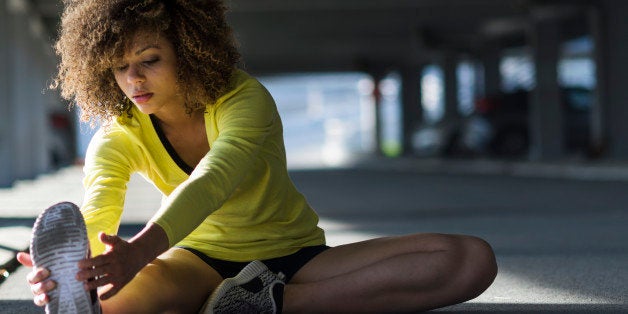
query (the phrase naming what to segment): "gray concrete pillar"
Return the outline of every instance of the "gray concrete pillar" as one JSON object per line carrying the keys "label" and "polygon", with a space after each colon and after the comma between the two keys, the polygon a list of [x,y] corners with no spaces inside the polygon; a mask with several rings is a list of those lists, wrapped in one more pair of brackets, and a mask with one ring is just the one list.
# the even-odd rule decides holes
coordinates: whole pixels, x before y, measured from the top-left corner
{"label": "gray concrete pillar", "polygon": [[422,120],[423,116],[421,100],[421,78],[423,66],[417,65],[404,66],[400,71],[401,81],[401,95],[402,117],[402,150],[403,154],[408,154],[412,153],[412,134]]}
{"label": "gray concrete pillar", "polygon": [[35,166],[36,154],[33,143],[41,143],[41,137],[47,135],[36,132],[44,121],[40,121],[41,111],[39,100],[42,91],[36,83],[39,78],[37,71],[37,55],[29,32],[28,17],[24,12],[14,10],[12,22],[14,30],[21,30],[20,36],[13,36],[12,47],[15,53],[13,57],[13,69],[11,73],[13,96],[10,104],[15,108],[13,113],[14,127],[13,126],[14,147],[13,151],[15,163],[14,170],[17,179],[32,179],[39,173]]}
{"label": "gray concrete pillar", "polygon": [[378,70],[372,70],[368,72],[372,76],[374,86],[373,91],[373,97],[375,105],[375,150],[376,154],[383,154],[382,143],[382,139],[383,119],[381,113],[382,96],[380,88],[380,84],[385,75],[385,72]]}
{"label": "gray concrete pillar", "polygon": [[489,47],[483,52],[481,60],[483,67],[484,91],[483,89],[484,95],[493,95],[499,93],[501,89],[501,75],[500,70],[501,52],[498,47]]}
{"label": "gray concrete pillar", "polygon": [[561,36],[558,22],[550,20],[542,19],[534,22],[530,32],[535,64],[536,80],[536,85],[531,94],[529,109],[530,141],[530,158],[534,160],[545,160],[562,158],[564,141],[562,112],[557,69]]}
{"label": "gray concrete pillar", "polygon": [[458,86],[457,73],[458,59],[453,53],[446,53],[443,58],[441,64],[443,72],[444,103],[444,109],[443,120],[454,120],[459,118],[458,101]]}
{"label": "gray concrete pillar", "polygon": [[2,24],[2,42],[7,44],[3,44],[1,49],[5,68],[0,75],[2,82],[0,104],[3,113],[1,118],[0,136],[2,143],[0,150],[0,159],[3,163],[3,169],[0,175],[0,184],[6,186],[19,179],[30,179],[40,174],[50,170],[49,150],[50,134],[48,115],[51,103],[50,96],[45,94],[45,87],[50,78],[51,60],[55,60],[39,17],[33,13],[27,1],[7,1],[2,3],[0,24]]}
{"label": "gray concrete pillar", "polygon": [[607,139],[609,131],[607,118],[608,108],[608,104],[606,100],[606,89],[607,83],[605,61],[604,55],[606,50],[605,41],[606,36],[603,27],[601,10],[597,7],[591,6],[587,11],[587,21],[589,25],[590,34],[593,44],[592,58],[595,64],[595,73],[596,85],[594,89],[591,106],[590,135],[590,143],[589,152],[592,157],[599,157],[606,152]]}
{"label": "gray concrete pillar", "polygon": [[14,179],[14,155],[12,154],[13,140],[12,134],[13,124],[13,106],[11,106],[12,91],[12,78],[11,80],[13,51],[8,43],[12,42],[12,36],[14,33],[12,27],[12,21],[5,1],[0,4],[0,44],[0,82],[0,119],[0,166],[0,187],[5,187],[10,185]]}
{"label": "gray concrete pillar", "polygon": [[605,22],[603,31],[606,35],[603,42],[604,51],[601,51],[601,59],[606,60],[602,69],[605,78],[606,86],[600,86],[607,91],[605,100],[606,104],[607,112],[605,116],[608,122],[608,141],[609,157],[612,159],[628,159],[628,62],[627,58],[628,54],[628,42],[625,37],[628,32],[628,20],[625,13],[628,12],[628,1],[606,0],[602,2],[604,10],[603,13]]}
{"label": "gray concrete pillar", "polygon": [[31,161],[31,171],[36,175],[47,172],[51,169],[51,162],[49,150],[51,129],[49,115],[51,108],[50,98],[47,93],[46,83],[50,80],[50,73],[48,72],[45,60],[49,59],[44,50],[46,41],[42,38],[31,38],[28,45],[32,52],[32,59],[29,71],[32,75],[31,82],[31,89],[24,91],[30,95],[32,104],[32,116],[28,119],[32,122],[30,131],[32,136],[30,148],[32,158]]}

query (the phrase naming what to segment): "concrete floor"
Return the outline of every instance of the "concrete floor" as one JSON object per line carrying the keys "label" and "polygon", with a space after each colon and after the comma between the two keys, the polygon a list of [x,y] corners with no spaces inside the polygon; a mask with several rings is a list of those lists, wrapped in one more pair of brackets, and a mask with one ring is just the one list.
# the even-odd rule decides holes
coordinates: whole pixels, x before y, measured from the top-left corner
{"label": "concrete floor", "polygon": [[[461,174],[447,172],[424,171],[407,165],[402,167],[362,167],[350,169],[291,171],[294,181],[320,215],[322,228],[326,229],[329,244],[334,245],[381,236],[421,232],[435,232],[469,234],[485,238],[493,247],[498,257],[499,273],[495,282],[483,295],[467,303],[438,310],[438,312],[575,313],[628,313],[628,192],[628,179],[571,179],[536,176]],[[17,244],[0,243],[0,248],[16,248],[28,242],[27,236],[34,217],[44,207],[58,200],[81,201],[79,169],[70,168],[53,175],[0,192],[0,239],[18,238]],[[152,213],[159,202],[159,195],[138,177],[134,177],[130,185],[121,233],[131,236]],[[25,268],[20,268],[0,285],[0,313],[41,313],[32,303],[30,293],[24,281]]]}

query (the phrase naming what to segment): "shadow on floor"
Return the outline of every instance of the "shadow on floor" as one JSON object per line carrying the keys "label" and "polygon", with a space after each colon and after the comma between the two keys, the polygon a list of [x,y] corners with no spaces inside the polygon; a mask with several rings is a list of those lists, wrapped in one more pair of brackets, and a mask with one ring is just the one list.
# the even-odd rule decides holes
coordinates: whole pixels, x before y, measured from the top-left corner
{"label": "shadow on floor", "polygon": [[566,314],[603,313],[628,313],[628,306],[617,304],[516,304],[494,303],[465,303],[436,310],[431,312],[446,313],[502,313],[515,314],[538,313],[562,313]]}

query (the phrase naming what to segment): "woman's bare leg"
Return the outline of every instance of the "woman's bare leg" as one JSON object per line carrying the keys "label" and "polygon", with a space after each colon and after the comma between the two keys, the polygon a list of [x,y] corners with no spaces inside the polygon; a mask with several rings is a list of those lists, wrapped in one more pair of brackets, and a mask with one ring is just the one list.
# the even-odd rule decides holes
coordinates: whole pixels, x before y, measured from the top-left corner
{"label": "woman's bare leg", "polygon": [[405,236],[375,239],[332,248],[320,254],[303,267],[286,287],[284,301],[284,312],[348,312],[365,311],[374,312],[427,310],[466,301],[479,295],[488,288],[495,278],[497,271],[496,261],[491,247],[484,241],[474,237],[437,234],[417,234]]}
{"label": "woman's bare leg", "polygon": [[113,297],[101,303],[103,313],[197,313],[209,295],[222,280],[221,276],[203,261],[191,252],[180,248],[172,248],[142,269],[135,278]]}

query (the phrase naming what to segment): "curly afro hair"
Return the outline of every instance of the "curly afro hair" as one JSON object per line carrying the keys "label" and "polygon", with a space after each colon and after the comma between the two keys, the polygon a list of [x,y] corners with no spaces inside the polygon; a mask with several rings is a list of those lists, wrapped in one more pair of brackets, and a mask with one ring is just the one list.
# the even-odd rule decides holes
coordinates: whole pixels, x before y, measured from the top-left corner
{"label": "curly afro hair", "polygon": [[185,108],[188,113],[205,108],[206,104],[214,102],[223,93],[240,58],[231,30],[225,19],[226,6],[219,0],[64,0],[65,9],[61,19],[60,36],[54,47],[61,60],[52,88],[59,88],[63,98],[75,102],[81,109],[81,120],[106,124],[129,110],[131,105],[117,85],[112,70],[116,61],[121,59],[128,44],[137,30],[157,31],[172,42],[177,56],[178,76],[178,86],[186,98]]}

